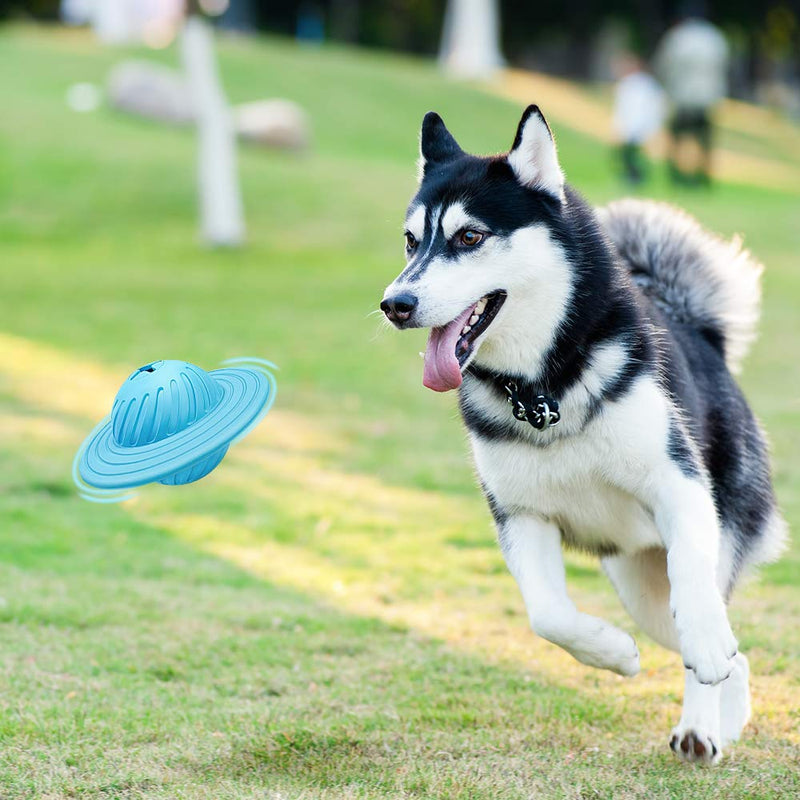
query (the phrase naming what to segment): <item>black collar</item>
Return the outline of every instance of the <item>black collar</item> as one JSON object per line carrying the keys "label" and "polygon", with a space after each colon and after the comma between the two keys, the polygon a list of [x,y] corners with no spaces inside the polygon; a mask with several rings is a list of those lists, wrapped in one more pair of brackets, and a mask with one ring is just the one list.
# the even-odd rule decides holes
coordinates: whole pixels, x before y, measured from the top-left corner
{"label": "black collar", "polygon": [[558,402],[554,398],[541,394],[536,395],[532,393],[526,397],[521,396],[516,381],[510,379],[503,382],[502,386],[507,396],[508,403],[512,406],[513,416],[518,420],[527,422],[537,430],[545,430],[558,424],[561,418]]}
{"label": "black collar", "polygon": [[488,382],[494,385],[501,394],[505,394],[508,402],[512,407],[513,415],[517,420],[527,422],[537,430],[544,430],[558,424],[561,418],[558,401],[549,395],[536,393],[535,391],[521,391],[515,379],[489,369],[472,364],[466,370],[479,380]]}

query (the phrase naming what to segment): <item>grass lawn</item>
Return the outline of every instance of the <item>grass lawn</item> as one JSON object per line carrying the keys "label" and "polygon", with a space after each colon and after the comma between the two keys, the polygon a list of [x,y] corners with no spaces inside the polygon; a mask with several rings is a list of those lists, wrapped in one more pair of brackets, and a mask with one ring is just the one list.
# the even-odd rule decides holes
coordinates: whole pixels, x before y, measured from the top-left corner
{"label": "grass lawn", "polygon": [[[315,150],[303,158],[242,148],[241,161],[250,245],[239,252],[204,251],[197,246],[193,135],[102,110],[81,116],[66,109],[64,92],[73,81],[102,81],[120,52],[100,50],[86,34],[13,26],[0,30],[0,594],[0,795],[5,798],[579,798],[800,797],[800,629],[800,544],[738,592],[731,613],[741,646],[751,656],[754,720],[716,771],[680,766],[665,745],[679,714],[681,661],[638,635],[644,671],[631,681],[584,667],[529,632],[521,600],[504,566],[469,463],[453,400],[421,387],[423,333],[393,334],[369,314],[402,264],[402,214],[414,187],[417,127],[425,110],[438,109],[466,149],[493,152],[510,144],[521,108],[474,88],[445,83],[426,62],[330,48],[309,50],[276,40],[231,40],[220,48],[226,88],[233,101],[280,95],[302,102],[313,119]],[[209,478],[184,488],[149,487],[130,503],[102,507],[79,499],[70,481],[71,456],[133,367],[157,358],[182,357],[208,368],[240,354],[261,356],[280,364],[278,402],[264,423]],[[742,380],[772,438],[779,498],[793,528],[800,524],[800,269],[800,186],[796,192],[728,185],[676,197],[658,176],[651,193],[685,205],[722,234],[740,233],[766,265],[763,331]],[[603,146],[554,119],[564,167],[570,179],[596,203],[621,194]],[[573,555],[567,564],[573,595],[580,607],[633,629],[593,560]],[[177,61],[173,49],[149,57]]]}

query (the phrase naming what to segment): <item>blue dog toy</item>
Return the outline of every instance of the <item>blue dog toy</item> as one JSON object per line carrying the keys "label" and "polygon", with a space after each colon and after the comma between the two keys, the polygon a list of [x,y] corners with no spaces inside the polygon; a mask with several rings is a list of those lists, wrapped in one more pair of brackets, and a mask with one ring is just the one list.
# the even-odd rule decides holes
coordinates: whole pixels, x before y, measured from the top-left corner
{"label": "blue dog toy", "polygon": [[119,496],[120,491],[154,482],[170,485],[180,485],[196,481],[210,473],[220,463],[231,444],[242,438],[255,427],[273,404],[278,386],[268,367],[275,368],[273,364],[259,359],[241,358],[224,362],[226,367],[208,372],[190,363],[176,360],[161,360],[142,366],[131,374],[117,393],[110,416],[103,420],[86,439],[76,455],[72,474],[84,498],[100,502],[113,502],[125,499],[133,495]]}

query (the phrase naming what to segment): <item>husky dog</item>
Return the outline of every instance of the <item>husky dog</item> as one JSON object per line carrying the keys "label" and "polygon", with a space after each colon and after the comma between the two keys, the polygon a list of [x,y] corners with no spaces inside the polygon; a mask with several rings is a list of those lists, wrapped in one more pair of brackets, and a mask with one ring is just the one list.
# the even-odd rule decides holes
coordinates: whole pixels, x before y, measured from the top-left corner
{"label": "husky dog", "polygon": [[759,312],[761,268],[737,240],[725,242],[704,231],[689,215],[664,204],[625,199],[595,211],[564,181],[551,131],[536,105],[522,116],[511,151],[500,156],[478,157],[464,153],[436,113],[426,114],[421,131],[420,185],[405,218],[406,267],[387,289],[380,307],[396,328],[432,328],[424,357],[424,385],[438,392],[459,389],[460,408],[505,560],[519,585],[533,630],[585,664],[633,677],[639,670],[639,654],[632,636],[606,622],[577,610],[567,594],[562,546],[595,552],[634,622],[657,642],[680,653],[686,669],[683,713],[668,742],[680,760],[717,763],[725,745],[738,739],[750,713],[748,660],[738,652],[725,604],[744,569],[777,556],[786,531],[772,491],[766,441],[733,376],[752,339]]}

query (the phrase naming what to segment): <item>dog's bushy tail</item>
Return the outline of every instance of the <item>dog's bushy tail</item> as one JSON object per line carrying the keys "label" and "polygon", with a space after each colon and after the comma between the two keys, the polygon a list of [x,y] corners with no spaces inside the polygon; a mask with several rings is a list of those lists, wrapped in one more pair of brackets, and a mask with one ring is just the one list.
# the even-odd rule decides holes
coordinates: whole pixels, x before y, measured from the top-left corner
{"label": "dog's bushy tail", "polygon": [[627,199],[612,203],[598,212],[607,233],[635,280],[671,317],[695,327],[720,348],[731,371],[737,372],[755,336],[761,300],[760,276],[763,268],[743,247],[738,237],[725,241],[707,231],[690,215],[665,203]]}

